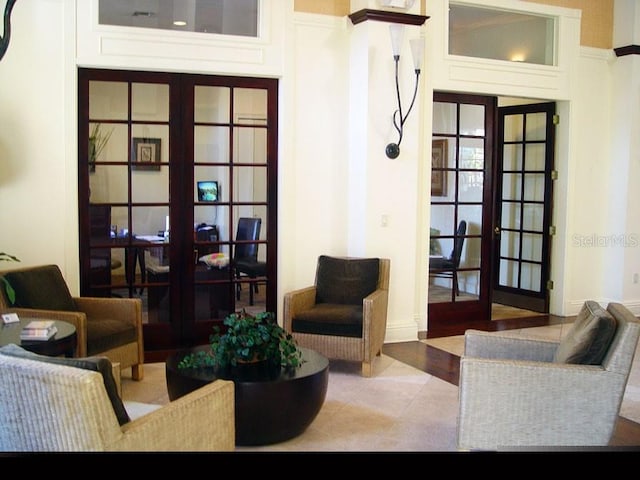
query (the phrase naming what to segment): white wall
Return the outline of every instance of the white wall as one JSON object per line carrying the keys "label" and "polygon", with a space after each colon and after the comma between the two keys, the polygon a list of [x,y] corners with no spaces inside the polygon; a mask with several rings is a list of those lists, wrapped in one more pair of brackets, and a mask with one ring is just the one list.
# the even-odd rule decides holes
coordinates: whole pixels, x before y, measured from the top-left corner
{"label": "white wall", "polygon": [[[607,284],[606,297],[612,299],[621,299],[636,312],[640,311],[640,238],[640,216],[637,209],[640,204],[640,191],[638,184],[640,173],[640,55],[629,55],[618,58],[612,62],[612,71],[613,81],[611,91],[620,94],[613,96],[609,119],[612,130],[612,148],[606,153],[611,160],[610,183],[615,186],[611,193],[612,202],[608,204],[608,231],[616,234],[617,243],[610,247],[612,258],[607,260],[604,270],[607,277],[615,280]],[[617,27],[614,33],[614,47],[640,44],[640,4],[635,0],[615,0],[614,21]],[[619,206],[625,204],[630,207],[625,209]]]}
{"label": "white wall", "polygon": [[[429,177],[432,90],[441,89],[495,93],[499,86],[474,81],[446,80],[440,74],[451,66],[434,50],[441,44],[445,0],[427,1],[429,19],[425,25],[427,53],[418,105],[409,120],[401,156],[394,161],[384,158],[384,146],[393,139],[391,121],[394,90],[386,27],[375,25],[358,34],[348,20],[318,15],[293,15],[293,0],[279,3],[271,23],[280,29],[269,37],[274,44],[255,46],[264,50],[263,63],[237,64],[238,74],[281,75],[280,109],[279,222],[279,305],[283,292],[312,283],[316,258],[319,253],[381,255],[392,259],[388,341],[412,340],[426,325],[426,263],[421,252],[428,251],[428,190],[423,185]],[[13,9],[11,45],[0,63],[0,168],[0,229],[3,233],[0,250],[19,256],[25,265],[59,263],[73,291],[78,292],[77,155],[74,0],[20,0]],[[625,279],[622,285],[611,287],[604,267],[612,262],[625,269],[625,278],[638,266],[638,248],[625,250],[622,262],[608,249],[578,248],[571,243],[573,233],[638,232],[639,224],[629,202],[638,201],[633,176],[638,174],[637,147],[626,172],[612,169],[610,136],[612,81],[610,56],[576,47],[574,59],[558,77],[560,108],[569,117],[561,123],[558,142],[560,179],[555,187],[558,200],[554,213],[560,232],[554,243],[554,272],[561,278],[552,303],[553,313],[574,314],[584,298],[614,299],[637,306],[640,292]],[[162,69],[170,65],[179,70],[194,68],[211,73],[229,72],[234,62],[156,59],[146,58],[142,67]],[[83,66],[101,65],[136,68],[136,58],[84,56]],[[537,98],[552,98],[533,94],[530,89],[510,85],[501,94]],[[625,212],[621,225],[611,225],[611,212]],[[637,84],[635,78],[622,94],[623,100]],[[635,69],[625,69],[620,75],[639,76]],[[355,54],[368,44],[366,60]],[[388,215],[388,227],[381,227],[381,215]],[[619,195],[621,186],[627,189],[630,200]],[[572,24],[569,34],[577,36],[578,28]],[[402,85],[403,99],[411,87]]]}
{"label": "white wall", "polygon": [[0,63],[0,198],[0,230],[2,234],[0,250],[14,254],[22,260],[22,266],[50,263],[58,264],[67,278],[72,289],[78,291],[77,179],[75,159],[73,123],[68,120],[77,116],[72,42],[73,30],[68,29],[68,21],[73,15],[74,3],[66,0],[23,0],[16,3],[13,9],[11,38],[9,48]]}

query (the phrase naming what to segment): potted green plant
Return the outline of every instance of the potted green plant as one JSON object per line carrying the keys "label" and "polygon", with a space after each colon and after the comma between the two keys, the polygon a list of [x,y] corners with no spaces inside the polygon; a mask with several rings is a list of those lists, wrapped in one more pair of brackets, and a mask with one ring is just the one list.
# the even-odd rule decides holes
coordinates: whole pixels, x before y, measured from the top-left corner
{"label": "potted green plant", "polygon": [[92,128],[89,138],[89,160],[90,164],[94,164],[96,160],[99,156],[106,146],[113,132],[113,129],[107,132],[102,131],[102,127],[100,123],[96,123]]}
{"label": "potted green plant", "polygon": [[[0,277],[0,281],[3,285],[8,299],[11,304],[15,304],[15,291],[13,288],[4,277]],[[4,252],[0,252],[0,261],[8,261],[21,262],[18,258],[14,256]]]}
{"label": "potted green plant", "polygon": [[218,326],[214,326],[214,333],[210,337],[210,349],[187,354],[179,363],[178,369],[208,367],[226,368],[254,362],[266,362],[272,365],[288,369],[295,369],[303,363],[302,353],[291,334],[279,326],[272,312],[262,312],[251,316],[244,309],[240,312],[234,313],[224,319],[223,324],[226,328],[225,332],[221,333],[222,329]]}

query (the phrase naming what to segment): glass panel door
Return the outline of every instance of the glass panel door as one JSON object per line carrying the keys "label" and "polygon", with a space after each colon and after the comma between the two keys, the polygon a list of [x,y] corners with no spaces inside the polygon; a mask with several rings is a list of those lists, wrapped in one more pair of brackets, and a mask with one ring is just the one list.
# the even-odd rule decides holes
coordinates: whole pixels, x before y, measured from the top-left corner
{"label": "glass panel door", "polygon": [[496,210],[496,277],[493,296],[495,302],[542,312],[548,311],[548,295],[546,283],[549,277],[549,227],[550,223],[554,134],[553,117],[555,113],[555,102],[521,106],[499,108],[499,132],[501,143],[498,177],[498,192]]}
{"label": "glass panel door", "polygon": [[429,332],[441,325],[447,329],[459,314],[467,316],[473,312],[484,313],[488,311],[488,284],[490,265],[486,260],[490,251],[482,240],[490,236],[487,221],[492,210],[491,193],[491,160],[493,141],[492,118],[495,106],[495,98],[435,93],[433,113],[432,177],[431,196],[428,309],[429,315]]}
{"label": "glass panel door", "polygon": [[233,311],[276,311],[276,288],[269,280],[275,277],[276,174],[277,130],[277,80],[272,80],[80,69],[79,74],[79,152],[79,167],[81,290],[84,295],[139,297],[143,300],[145,351],[160,351],[207,342],[213,326]]}

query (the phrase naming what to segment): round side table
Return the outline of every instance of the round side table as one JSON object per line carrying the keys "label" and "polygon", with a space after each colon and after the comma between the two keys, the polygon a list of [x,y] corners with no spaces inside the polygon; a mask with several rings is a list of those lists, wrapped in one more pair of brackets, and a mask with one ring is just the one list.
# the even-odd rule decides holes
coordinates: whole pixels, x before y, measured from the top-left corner
{"label": "round side table", "polygon": [[12,343],[35,353],[50,356],[58,356],[63,355],[70,358],[74,356],[75,351],[77,344],[77,335],[75,326],[70,323],[58,320],[54,320],[57,331],[53,337],[47,340],[35,341],[31,340],[27,341],[20,339],[20,332],[30,321],[37,320],[47,320],[42,318],[38,318],[20,317],[20,322],[0,325],[0,347]]}

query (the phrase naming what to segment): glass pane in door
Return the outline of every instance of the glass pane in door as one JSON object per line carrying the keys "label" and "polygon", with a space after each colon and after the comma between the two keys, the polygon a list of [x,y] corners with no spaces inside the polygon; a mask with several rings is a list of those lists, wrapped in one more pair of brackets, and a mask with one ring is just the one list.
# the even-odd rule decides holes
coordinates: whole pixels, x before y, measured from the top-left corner
{"label": "glass pane in door", "polygon": [[551,126],[555,109],[553,104],[528,105],[500,108],[500,123],[503,142],[502,159],[498,173],[502,180],[498,199],[499,227],[496,232],[500,245],[497,276],[494,291],[494,301],[510,305],[541,311],[546,309],[547,294],[546,289],[546,266],[548,262],[548,235],[546,231],[549,220],[550,168],[552,156],[550,147],[553,137]]}
{"label": "glass pane in door", "polygon": [[[485,105],[478,104],[434,102],[432,160],[432,186],[430,226],[429,287],[428,299],[430,304],[441,303],[454,303],[478,300],[480,293],[481,244],[485,177]],[[443,184],[433,178],[444,178]]]}

